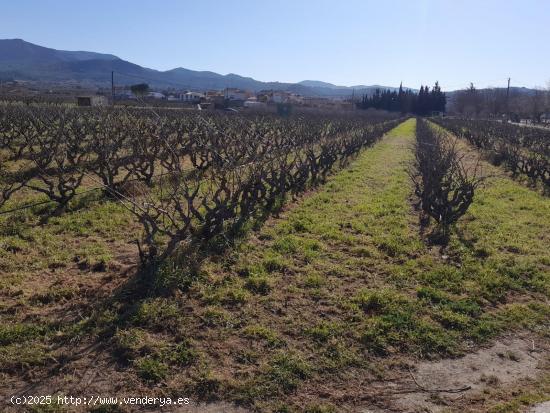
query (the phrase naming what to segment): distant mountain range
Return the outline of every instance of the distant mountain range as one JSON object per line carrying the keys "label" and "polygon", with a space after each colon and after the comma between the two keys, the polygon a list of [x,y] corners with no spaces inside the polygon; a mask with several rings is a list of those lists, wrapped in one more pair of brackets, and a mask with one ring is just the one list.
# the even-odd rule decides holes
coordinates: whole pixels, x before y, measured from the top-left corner
{"label": "distant mountain range", "polygon": [[[165,71],[150,69],[121,59],[114,55],[83,51],[63,51],[36,45],[20,39],[0,39],[0,81],[11,80],[33,81],[44,85],[57,84],[71,85],[77,84],[84,87],[111,87],[111,72],[114,72],[115,86],[124,86],[139,83],[148,83],[152,88],[163,89],[170,88],[202,91],[211,89],[218,90],[230,87],[256,91],[269,89],[293,92],[304,96],[319,97],[346,98],[352,95],[359,96],[372,93],[377,89],[398,90],[395,86],[370,85],[340,86],[318,80],[306,80],[296,83],[264,82],[234,74],[223,75],[208,71],[196,71],[179,67]],[[535,93],[533,89],[512,87],[511,92],[523,94]],[[447,91],[447,97],[452,100],[457,91]]]}
{"label": "distant mountain range", "polygon": [[154,88],[171,88],[196,90],[219,89],[230,87],[258,91],[264,89],[282,90],[313,97],[348,97],[354,93],[358,96],[371,93],[378,88],[395,90],[395,87],[374,85],[370,86],[362,85],[349,87],[313,80],[307,80],[297,83],[264,82],[234,74],[222,75],[214,72],[189,70],[181,67],[166,71],[160,71],[143,67],[121,59],[114,55],[83,51],[65,51],[39,46],[20,39],[0,40],[0,80],[22,80],[52,83],[77,83],[83,86],[110,87],[111,72],[114,72],[115,84],[119,86],[140,83],[147,83]]}

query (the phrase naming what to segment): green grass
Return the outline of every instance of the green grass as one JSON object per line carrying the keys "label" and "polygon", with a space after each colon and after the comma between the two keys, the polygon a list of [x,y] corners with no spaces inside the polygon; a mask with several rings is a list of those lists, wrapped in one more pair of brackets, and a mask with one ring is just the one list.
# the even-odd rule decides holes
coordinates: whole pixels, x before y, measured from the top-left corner
{"label": "green grass", "polygon": [[257,340],[263,342],[267,345],[271,347],[279,346],[284,343],[278,338],[277,333],[276,333],[268,328],[260,325],[249,325],[243,329],[243,334],[244,336],[253,340]]}
{"label": "green grass", "polygon": [[145,357],[139,359],[135,361],[134,366],[136,370],[137,375],[142,379],[147,382],[153,383],[157,383],[166,378],[168,371],[168,366],[164,363],[154,358]]}
{"label": "green grass", "polygon": [[82,269],[97,269],[111,261],[113,245],[122,244],[135,237],[139,229],[130,213],[120,204],[109,200],[87,199],[85,207],[80,208],[74,207],[59,217],[49,217],[47,224],[39,224],[47,212],[28,209],[5,215],[0,215],[0,272],[10,273],[10,278],[4,282],[0,281],[0,286],[5,285],[14,286],[27,277],[47,268],[52,270],[69,267],[77,261]]}
{"label": "green grass", "polygon": [[50,330],[45,326],[41,326],[29,323],[18,323],[16,324],[5,324],[0,327],[0,345],[6,345],[16,343],[23,343],[27,341],[47,334]]}

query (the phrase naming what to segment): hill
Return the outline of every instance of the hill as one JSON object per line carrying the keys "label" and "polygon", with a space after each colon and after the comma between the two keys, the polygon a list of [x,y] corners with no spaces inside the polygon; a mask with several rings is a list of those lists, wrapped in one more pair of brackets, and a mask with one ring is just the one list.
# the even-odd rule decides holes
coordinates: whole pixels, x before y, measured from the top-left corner
{"label": "hill", "polygon": [[0,79],[14,79],[41,82],[71,82],[92,86],[109,86],[111,79],[111,72],[115,72],[115,84],[130,84],[140,82],[146,82],[155,87],[166,87],[195,89],[199,90],[232,87],[258,91],[264,89],[284,90],[308,96],[327,97],[348,97],[353,93],[360,95],[373,92],[377,88],[387,88],[380,86],[368,86],[362,85],[353,87],[339,86],[326,82],[307,80],[298,83],[264,82],[232,73],[224,75],[209,71],[196,71],[180,67],[165,71],[150,69],[124,60],[114,55],[83,51],[70,51],[58,50],[33,44],[20,39],[0,39]]}

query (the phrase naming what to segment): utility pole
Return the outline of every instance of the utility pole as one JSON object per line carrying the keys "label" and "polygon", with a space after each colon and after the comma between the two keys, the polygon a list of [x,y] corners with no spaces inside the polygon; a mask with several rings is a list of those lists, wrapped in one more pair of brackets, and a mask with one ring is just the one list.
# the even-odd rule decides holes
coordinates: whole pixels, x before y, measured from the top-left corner
{"label": "utility pole", "polygon": [[113,107],[115,103],[115,97],[114,80],[114,71],[112,71],[111,74],[111,86],[112,102]]}
{"label": "utility pole", "polygon": [[509,104],[509,100],[510,82],[510,78],[509,76],[508,80],[506,98],[506,106],[507,118],[508,122],[510,119]]}

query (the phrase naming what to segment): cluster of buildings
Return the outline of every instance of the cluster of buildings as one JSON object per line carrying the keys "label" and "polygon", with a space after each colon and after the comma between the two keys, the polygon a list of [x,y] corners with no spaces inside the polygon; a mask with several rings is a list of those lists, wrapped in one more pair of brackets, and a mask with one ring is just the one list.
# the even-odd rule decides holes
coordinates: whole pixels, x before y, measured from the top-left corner
{"label": "cluster of buildings", "polygon": [[123,90],[116,93],[115,100],[134,100],[138,99],[158,100],[162,100],[170,102],[179,102],[194,105],[199,105],[203,108],[217,108],[236,107],[253,108],[260,109],[279,104],[287,104],[318,108],[332,108],[351,109],[355,106],[351,100],[333,99],[318,97],[309,97],[290,92],[277,90],[263,90],[256,92],[235,88],[227,88],[223,90],[211,90],[203,92],[194,91],[168,92],[163,93],[154,91],[149,92],[143,96],[136,96],[129,90]]}
{"label": "cluster of buildings", "polygon": [[[176,102],[183,102],[192,104],[225,102],[231,106],[240,106],[249,107],[266,105],[270,103],[291,103],[300,104],[304,102],[304,97],[293,93],[281,91],[265,90],[256,93],[249,91],[236,88],[227,88],[223,90],[212,90],[204,92],[188,91],[167,93],[153,92],[149,92],[142,98],[164,100]],[[131,100],[139,98],[129,90],[124,90],[116,94],[117,100]]]}

